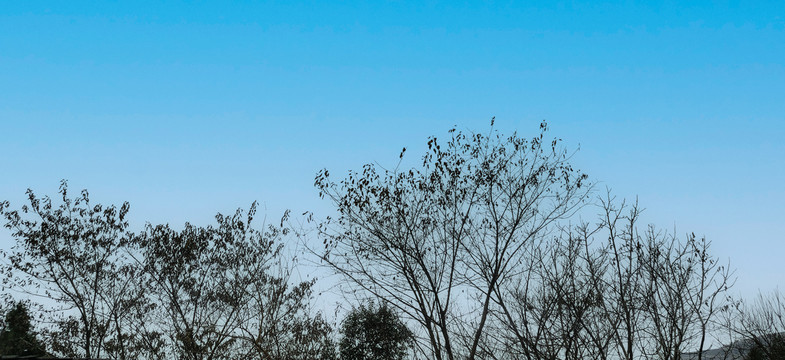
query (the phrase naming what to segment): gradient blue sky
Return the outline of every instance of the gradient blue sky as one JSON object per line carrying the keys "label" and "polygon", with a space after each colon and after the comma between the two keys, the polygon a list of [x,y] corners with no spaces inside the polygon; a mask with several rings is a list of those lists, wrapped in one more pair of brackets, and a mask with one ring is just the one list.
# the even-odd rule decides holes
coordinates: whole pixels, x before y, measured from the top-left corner
{"label": "gradient blue sky", "polygon": [[[0,3],[0,197],[21,206],[26,188],[54,196],[60,178],[68,178],[73,189],[88,188],[96,202],[131,202],[133,223],[208,223],[216,211],[228,212],[259,199],[273,219],[284,209],[330,211],[313,188],[313,174],[326,166],[335,175],[372,161],[393,166],[403,145],[415,159],[429,135],[444,135],[451,126],[485,132],[493,115],[501,131],[535,135],[541,120],[548,119],[553,135],[580,149],[575,164],[622,197],[639,197],[648,221],[682,232],[702,233],[714,241],[716,255],[738,267],[738,290],[744,294],[785,286],[785,159],[785,2],[666,2],[653,5],[633,2],[429,2],[268,2],[264,3],[23,1]],[[0,231],[0,247],[11,246],[6,230]]]}

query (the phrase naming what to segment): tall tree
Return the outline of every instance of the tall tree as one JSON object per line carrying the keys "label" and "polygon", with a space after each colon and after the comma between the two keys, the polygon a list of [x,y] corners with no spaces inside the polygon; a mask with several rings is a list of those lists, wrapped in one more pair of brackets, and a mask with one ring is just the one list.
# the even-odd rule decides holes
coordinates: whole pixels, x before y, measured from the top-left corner
{"label": "tall tree", "polygon": [[128,247],[131,238],[126,217],[129,210],[128,202],[119,207],[91,204],[87,190],[73,199],[69,198],[67,182],[62,180],[59,191],[62,201],[57,207],[48,196],[40,198],[31,190],[27,191],[29,204],[21,206],[21,210],[11,210],[8,200],[0,203],[0,212],[6,221],[5,227],[11,230],[16,243],[6,255],[8,264],[4,272],[8,286],[34,297],[44,297],[55,301],[60,306],[52,311],[50,319],[56,326],[47,333],[53,352],[67,356],[97,358],[107,355],[107,343],[112,342],[115,348],[122,349],[127,345],[124,328],[118,327],[119,321],[129,315],[126,305],[139,298],[139,289],[133,286],[137,271],[128,261]]}
{"label": "tall tree", "polygon": [[340,216],[319,226],[326,242],[322,260],[357,287],[384,299],[420,325],[433,357],[440,359],[475,358],[480,349],[497,289],[517,275],[524,258],[526,246],[545,234],[553,223],[569,216],[584,203],[591,187],[586,175],[574,169],[569,162],[571,153],[562,148],[558,139],[546,140],[547,125],[542,122],[540,135],[527,140],[514,134],[506,138],[492,129],[488,135],[450,130],[451,135],[445,145],[431,137],[420,168],[387,170],[372,164],[365,165],[361,171],[351,171],[345,180],[333,182],[325,169],[318,174],[315,183],[321,194],[331,200]]}
{"label": "tall tree", "polygon": [[641,304],[644,299],[642,295],[643,289],[641,263],[639,250],[641,245],[637,233],[641,211],[636,203],[628,207],[624,200],[619,205],[608,191],[607,197],[600,199],[602,210],[598,227],[606,232],[608,240],[605,249],[610,267],[604,282],[606,289],[606,312],[603,318],[604,322],[612,331],[615,355],[625,360],[633,360],[640,357],[641,343],[640,329],[642,329],[645,315]]}

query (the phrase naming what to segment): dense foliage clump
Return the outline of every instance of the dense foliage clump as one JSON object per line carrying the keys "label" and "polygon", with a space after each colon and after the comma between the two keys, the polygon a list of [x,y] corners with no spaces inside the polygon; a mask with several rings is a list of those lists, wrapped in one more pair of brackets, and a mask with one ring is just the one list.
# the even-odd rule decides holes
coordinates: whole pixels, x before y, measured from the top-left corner
{"label": "dense foliage clump", "polygon": [[377,304],[371,302],[354,309],[345,317],[341,330],[343,337],[340,342],[340,354],[342,360],[359,360],[366,359],[389,360],[400,360],[406,358],[414,339],[412,333],[393,311],[389,306],[383,303]]}
{"label": "dense foliage clump", "polygon": [[22,302],[15,302],[11,309],[7,311],[0,335],[0,355],[39,356],[46,356],[46,347],[38,338],[31,323],[31,318],[26,304]]}

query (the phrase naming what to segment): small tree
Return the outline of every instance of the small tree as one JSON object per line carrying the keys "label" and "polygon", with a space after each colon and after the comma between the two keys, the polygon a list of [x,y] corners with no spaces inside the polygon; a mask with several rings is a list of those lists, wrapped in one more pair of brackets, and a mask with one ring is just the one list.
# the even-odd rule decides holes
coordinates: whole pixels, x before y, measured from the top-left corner
{"label": "small tree", "polygon": [[39,340],[33,330],[29,313],[27,306],[22,302],[18,302],[14,304],[13,308],[6,313],[2,331],[0,334],[0,355],[17,355],[40,356],[46,355],[45,347]]}
{"label": "small tree", "polygon": [[361,306],[352,310],[346,317],[341,331],[343,335],[340,345],[341,360],[375,359],[380,360],[398,360],[406,358],[407,354],[413,343],[413,334],[387,304],[382,303],[377,305],[372,302],[370,304]]}
{"label": "small tree", "polygon": [[740,307],[740,318],[734,325],[734,332],[742,338],[741,342],[749,353],[746,358],[752,360],[760,359],[771,360],[785,358],[785,297],[778,290],[768,294],[759,294],[755,301],[746,306]]}

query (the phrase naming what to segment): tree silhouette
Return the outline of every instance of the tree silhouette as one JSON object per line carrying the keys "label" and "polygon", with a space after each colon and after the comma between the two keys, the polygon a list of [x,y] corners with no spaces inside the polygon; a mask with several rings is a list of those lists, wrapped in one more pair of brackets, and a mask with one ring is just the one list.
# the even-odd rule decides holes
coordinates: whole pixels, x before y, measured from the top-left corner
{"label": "tree silhouette", "polygon": [[346,316],[342,329],[343,338],[340,343],[341,360],[378,359],[376,360],[397,360],[406,358],[407,353],[413,342],[413,334],[393,311],[390,307],[383,303],[377,305],[371,303],[354,309]]}
{"label": "tree silhouette", "polygon": [[145,231],[137,236],[143,256],[146,274],[152,278],[150,293],[154,303],[161,304],[154,312],[158,320],[157,326],[168,336],[168,352],[188,360],[251,359],[318,359],[322,354],[326,339],[333,332],[320,313],[312,314],[309,307],[315,281],[298,281],[292,272],[293,260],[284,257],[283,245],[289,230],[284,226],[287,214],[281,221],[282,225],[272,224],[262,225],[259,230],[252,225],[257,210],[255,202],[247,212],[239,209],[232,215],[216,215],[217,225],[197,226],[187,223],[182,231],[176,231],[168,225],[148,225]]}
{"label": "tree silhouette", "polygon": [[31,320],[27,306],[21,301],[15,303],[12,309],[6,313],[2,333],[0,333],[0,355],[8,355],[41,356],[46,355],[45,347],[37,338],[34,332],[31,324]]}
{"label": "tree silhouette", "polygon": [[39,197],[31,190],[27,191],[29,204],[22,206],[20,210],[11,210],[9,201],[0,202],[0,215],[6,219],[5,227],[11,231],[16,243],[6,255],[7,263],[3,268],[7,287],[32,296],[41,296],[54,300],[56,305],[48,315],[54,326],[46,330],[53,352],[71,357],[99,358],[107,355],[107,344],[123,355],[128,345],[129,333],[122,325],[132,313],[128,307],[141,297],[141,288],[134,286],[138,270],[127,261],[131,235],[128,231],[127,214],[130,206],[127,202],[118,207],[91,203],[87,190],[83,190],[76,198],[69,198],[67,182],[62,180],[59,191],[60,204],[54,204],[49,196]]}
{"label": "tree silhouette", "polygon": [[488,134],[466,133],[453,129],[445,143],[430,137],[421,165],[410,169],[386,169],[374,164],[367,164],[359,171],[350,171],[345,179],[335,182],[325,168],[316,176],[315,183],[321,195],[332,201],[340,215],[321,224],[319,228],[325,244],[322,261],[356,287],[386,301],[409,318],[419,323],[427,356],[438,359],[475,358],[488,351],[482,349],[494,306],[504,301],[498,289],[514,282],[532,244],[544,235],[554,223],[575,213],[584,203],[591,189],[588,177],[570,165],[571,153],[562,147],[558,139],[546,139],[547,123],[541,123],[539,136],[527,139],[514,134],[506,137],[492,129]]}

